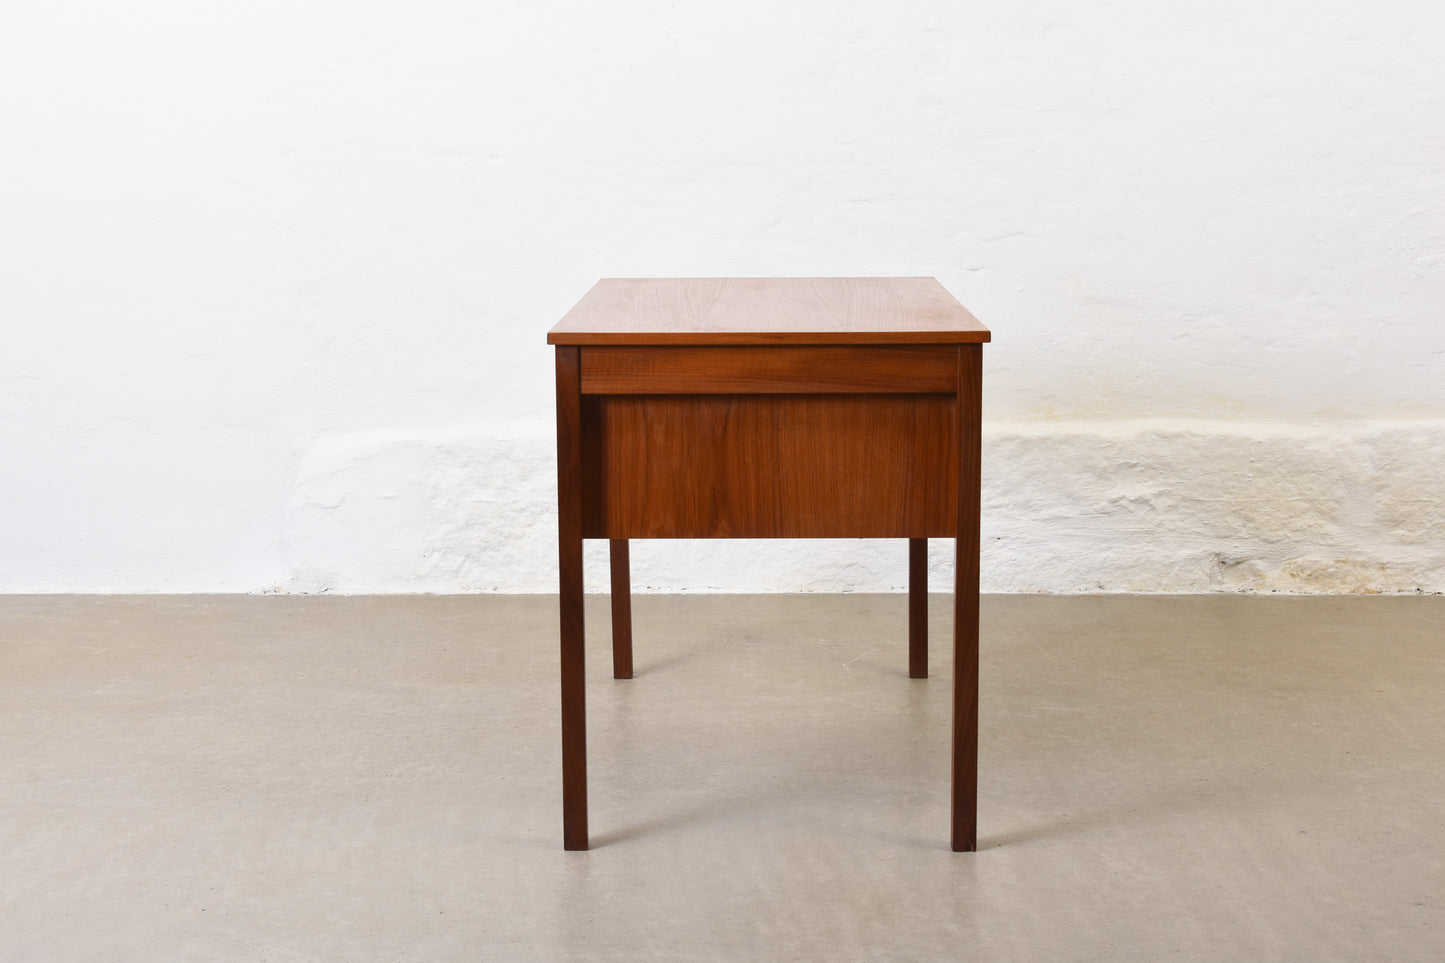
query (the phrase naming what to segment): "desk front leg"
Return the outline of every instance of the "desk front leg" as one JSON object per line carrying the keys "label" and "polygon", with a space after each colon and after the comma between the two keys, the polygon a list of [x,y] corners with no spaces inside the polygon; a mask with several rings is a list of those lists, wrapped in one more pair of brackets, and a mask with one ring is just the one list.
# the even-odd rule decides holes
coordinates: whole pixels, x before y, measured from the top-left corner
{"label": "desk front leg", "polygon": [[959,431],[959,455],[954,614],[954,667],[952,735],[951,842],[952,851],[976,851],[978,727],[980,506],[982,345],[960,345],[956,423]]}
{"label": "desk front leg", "polygon": [[564,840],[565,850],[588,850],[585,695],[585,629],[583,601],[582,476],[581,430],[580,349],[574,346],[559,346],[556,351],[559,529],[561,722]]}

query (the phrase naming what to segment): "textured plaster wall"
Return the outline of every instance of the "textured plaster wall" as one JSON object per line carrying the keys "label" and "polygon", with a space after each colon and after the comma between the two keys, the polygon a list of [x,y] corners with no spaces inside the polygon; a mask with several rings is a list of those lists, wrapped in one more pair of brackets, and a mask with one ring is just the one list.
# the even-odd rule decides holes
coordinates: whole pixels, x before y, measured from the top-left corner
{"label": "textured plaster wall", "polygon": [[[1425,1],[1163,4],[739,3],[701,8],[669,3],[262,2],[230,8],[147,0],[122,7],[83,0],[7,7],[0,63],[0,591],[553,591],[552,363],[543,332],[600,276],[724,274],[934,274],[996,332],[986,354],[984,585],[1001,591],[1445,591],[1445,7]],[[656,590],[901,589],[906,565],[900,543],[640,543],[633,552],[636,581]],[[947,587],[947,545],[933,546],[935,584]]]}
{"label": "textured plaster wall", "polygon": [[[1445,421],[1359,423],[1327,431],[1292,424],[1162,420],[1079,424],[993,423],[985,430],[982,583],[989,592],[1254,591],[1353,593],[1441,590],[1445,561],[1445,504],[1438,487],[1445,458]],[[549,439],[436,431],[427,435],[376,433],[336,439],[308,455],[289,505],[294,581],[281,587],[311,591],[419,591],[443,585],[502,592],[530,592],[555,578],[555,516],[550,507],[555,462]],[[743,540],[723,542],[638,542],[632,555],[636,587],[658,591],[903,590],[907,573],[906,543],[900,540],[816,541]],[[951,589],[952,541],[930,545],[930,582],[940,592]],[[605,543],[590,544],[588,584],[606,589]]]}

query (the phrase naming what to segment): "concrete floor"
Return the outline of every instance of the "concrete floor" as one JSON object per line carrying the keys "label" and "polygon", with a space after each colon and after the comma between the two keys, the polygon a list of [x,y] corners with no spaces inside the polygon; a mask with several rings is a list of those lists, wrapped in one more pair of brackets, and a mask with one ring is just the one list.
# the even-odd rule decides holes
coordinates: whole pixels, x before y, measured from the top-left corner
{"label": "concrete floor", "polygon": [[948,597],[933,599],[934,679],[907,679],[903,596],[639,597],[635,604],[638,678],[611,681],[605,598],[588,602],[592,852],[561,851],[554,597],[0,597],[0,960],[960,960],[1445,960],[1445,598],[989,597],[983,607],[980,853],[947,850]]}

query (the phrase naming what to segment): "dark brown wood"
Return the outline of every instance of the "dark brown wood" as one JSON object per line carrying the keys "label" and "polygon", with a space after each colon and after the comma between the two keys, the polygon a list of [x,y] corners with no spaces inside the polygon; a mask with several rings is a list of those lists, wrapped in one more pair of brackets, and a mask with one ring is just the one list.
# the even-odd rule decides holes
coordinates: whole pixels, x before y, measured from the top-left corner
{"label": "dark brown wood", "polygon": [[581,418],[579,348],[563,346],[556,349],[556,369],[558,464],[561,713],[564,849],[585,851],[588,847],[585,694],[585,626],[583,608],[583,572]]}
{"label": "dark brown wood", "polygon": [[975,851],[976,842],[978,731],[980,495],[982,371],[982,348],[977,345],[959,345],[958,446],[957,522],[954,615],[954,661],[951,802],[951,848],[955,851]]}
{"label": "dark brown wood", "polygon": [[630,597],[629,544],[626,539],[610,539],[609,544],[610,564],[613,670],[614,679],[633,679],[632,640],[632,623]]}
{"label": "dark brown wood", "polygon": [[909,645],[909,678],[922,679],[928,678],[927,603],[927,538],[911,538],[909,542],[909,590],[908,613]]}
{"label": "dark brown wood", "polygon": [[747,278],[603,279],[547,335],[550,344],[716,344],[834,344],[977,343],[989,341],[989,331],[933,278]]}
{"label": "dark brown wood", "polygon": [[808,395],[584,396],[584,535],[589,538],[822,537],[950,537],[955,532],[957,459],[954,398],[946,395]]}
{"label": "dark brown wood", "polygon": [[909,345],[873,346],[728,346],[603,346],[582,348],[582,394],[847,393],[956,393],[957,353],[953,345]]}

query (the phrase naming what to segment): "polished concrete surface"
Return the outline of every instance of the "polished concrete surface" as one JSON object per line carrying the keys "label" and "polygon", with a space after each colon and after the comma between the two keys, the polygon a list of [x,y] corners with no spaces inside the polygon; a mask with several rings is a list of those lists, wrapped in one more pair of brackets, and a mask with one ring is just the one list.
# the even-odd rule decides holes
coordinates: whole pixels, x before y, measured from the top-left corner
{"label": "polished concrete surface", "polygon": [[562,852],[554,597],[0,597],[0,960],[1445,960],[1445,598],[989,597],[983,602],[980,852],[954,855],[946,845],[949,598],[932,599],[933,679],[907,679],[903,596],[637,597],[635,604],[637,678],[611,680],[605,599],[589,599],[589,726],[593,851]]}

